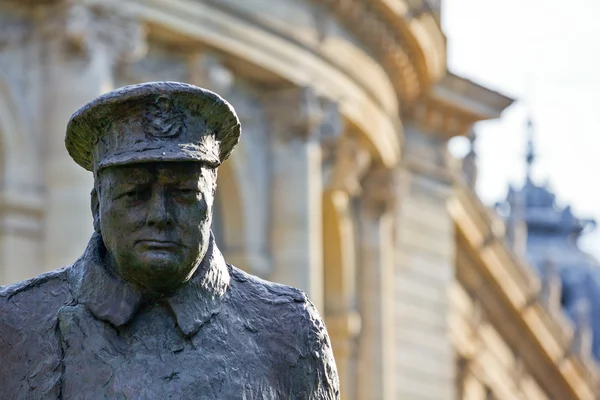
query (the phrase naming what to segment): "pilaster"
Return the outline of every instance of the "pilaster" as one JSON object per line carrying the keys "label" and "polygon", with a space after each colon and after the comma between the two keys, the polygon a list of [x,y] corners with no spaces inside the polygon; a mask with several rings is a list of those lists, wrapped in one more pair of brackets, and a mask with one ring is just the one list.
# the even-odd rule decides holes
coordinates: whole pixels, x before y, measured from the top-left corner
{"label": "pilaster", "polygon": [[306,292],[319,311],[323,314],[323,261],[322,238],[322,190],[320,132],[323,116],[321,105],[315,93],[309,88],[294,88],[281,88],[265,95],[267,105],[266,109],[270,127],[271,181],[271,238],[272,272],[269,277],[273,281],[284,283],[301,289]]}
{"label": "pilaster", "polygon": [[359,224],[358,242],[360,258],[360,267],[358,271],[358,308],[362,322],[362,328],[358,340],[358,355],[356,381],[356,398],[362,400],[390,400],[396,398],[396,389],[394,328],[395,330],[393,291],[394,274],[393,233],[393,208],[396,201],[394,171],[375,165],[363,179],[364,192],[360,199],[358,214]]}
{"label": "pilaster", "polygon": [[36,91],[31,89],[37,85],[36,67],[40,64],[35,45],[30,38],[35,26],[29,8],[17,2],[0,2],[0,250],[0,285],[13,283],[39,274],[40,261],[41,223],[43,219],[43,193],[39,178],[40,168],[36,147],[37,143],[33,135],[37,112],[37,104],[31,100],[37,100]]}
{"label": "pilaster", "polygon": [[353,377],[356,373],[356,340],[361,328],[361,318],[358,312],[357,295],[357,250],[356,239],[357,227],[354,206],[355,200],[362,192],[361,182],[371,163],[371,154],[348,129],[344,129],[339,137],[332,137],[322,140],[324,189],[323,196],[323,241],[325,304],[325,320],[332,343],[340,380],[340,391],[344,399],[356,399]]}
{"label": "pilaster", "polygon": [[403,399],[421,398],[425,399],[450,400],[454,398],[454,381],[455,358],[447,324],[450,310],[447,292],[455,279],[454,264],[454,232],[453,223],[447,209],[447,201],[452,193],[452,183],[447,161],[446,140],[442,136],[424,133],[410,123],[405,128],[405,160],[400,170],[402,198],[395,216],[398,229],[395,246],[397,258],[395,267],[394,286],[396,337],[395,335],[397,373],[398,383],[396,398]]}

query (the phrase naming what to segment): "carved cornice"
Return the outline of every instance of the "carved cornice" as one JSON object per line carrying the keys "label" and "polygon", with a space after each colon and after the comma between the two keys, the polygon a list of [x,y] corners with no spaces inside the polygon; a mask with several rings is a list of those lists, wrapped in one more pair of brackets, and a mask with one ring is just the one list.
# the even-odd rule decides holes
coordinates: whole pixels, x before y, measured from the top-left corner
{"label": "carved cornice", "polygon": [[406,120],[413,121],[424,132],[448,138],[460,135],[466,135],[470,132],[472,125],[479,121],[498,118],[504,110],[511,105],[514,100],[459,76],[449,73],[445,77],[427,92],[405,108],[403,113]]}
{"label": "carved cornice", "polygon": [[391,77],[401,98],[409,101],[415,99],[445,73],[445,38],[438,23],[435,11],[424,3],[416,9],[403,0],[326,0],[325,2],[346,26],[378,54]]}
{"label": "carved cornice", "polygon": [[341,0],[325,0],[331,9],[351,31],[355,32],[358,36],[380,56],[394,83],[401,98],[410,99],[416,98],[422,89],[423,79],[419,75],[417,66],[413,64],[412,54],[402,39],[385,21],[373,7],[370,1],[356,0],[345,1]]}
{"label": "carved cornice", "polygon": [[427,95],[420,98],[411,104],[404,113],[406,119],[416,122],[416,126],[423,132],[437,135],[448,139],[452,137],[466,134],[477,120],[471,116],[458,113],[452,106]]}
{"label": "carved cornice", "polygon": [[426,89],[445,75],[446,71],[446,39],[440,24],[440,6],[431,0],[369,0],[388,24],[403,41],[418,70],[423,89]]}

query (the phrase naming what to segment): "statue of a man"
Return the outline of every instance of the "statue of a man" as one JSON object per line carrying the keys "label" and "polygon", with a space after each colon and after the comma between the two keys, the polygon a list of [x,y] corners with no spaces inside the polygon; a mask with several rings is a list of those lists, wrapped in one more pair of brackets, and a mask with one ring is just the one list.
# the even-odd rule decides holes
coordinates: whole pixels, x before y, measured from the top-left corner
{"label": "statue of a man", "polygon": [[0,398],[16,399],[339,399],[339,383],[330,343],[324,324],[314,307],[300,290],[255,278],[225,263],[210,231],[218,165],[228,157],[240,138],[240,124],[232,107],[218,95],[194,86],[169,81],[124,87],[96,98],[72,115],[67,128],[66,147],[75,162],[94,174],[95,184],[90,198],[95,231],[85,252],[73,265],[0,289]]}

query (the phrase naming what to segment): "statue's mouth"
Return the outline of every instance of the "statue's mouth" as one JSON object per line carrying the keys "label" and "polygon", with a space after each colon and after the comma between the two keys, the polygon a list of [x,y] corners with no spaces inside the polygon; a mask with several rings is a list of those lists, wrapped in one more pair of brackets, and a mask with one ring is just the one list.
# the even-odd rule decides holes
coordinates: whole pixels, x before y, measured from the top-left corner
{"label": "statue's mouth", "polygon": [[139,245],[149,250],[166,250],[178,248],[182,246],[180,243],[172,241],[155,239],[143,239],[135,241],[135,246]]}

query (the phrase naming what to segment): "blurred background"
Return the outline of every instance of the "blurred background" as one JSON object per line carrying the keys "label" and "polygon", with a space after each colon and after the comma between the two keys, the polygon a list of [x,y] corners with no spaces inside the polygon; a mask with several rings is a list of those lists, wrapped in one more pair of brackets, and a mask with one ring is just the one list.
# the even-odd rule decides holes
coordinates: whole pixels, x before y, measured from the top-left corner
{"label": "blurred background", "polygon": [[600,11],[600,4],[590,0],[527,0],[523,1],[427,0],[0,0],[0,284],[10,284],[74,262],[83,251],[93,229],[88,200],[94,178],[71,161],[64,147],[65,126],[71,114],[89,100],[116,87],[145,81],[168,80],[184,81],[214,90],[232,103],[242,120],[243,138],[230,159],[220,169],[213,230],[227,262],[263,278],[296,286],[306,291],[327,322],[339,372],[343,399],[554,399],[595,399],[600,397],[600,297],[599,240],[594,220],[600,217],[600,191],[595,188],[592,172],[599,167],[595,95],[600,89],[596,38],[600,29],[593,19]]}

